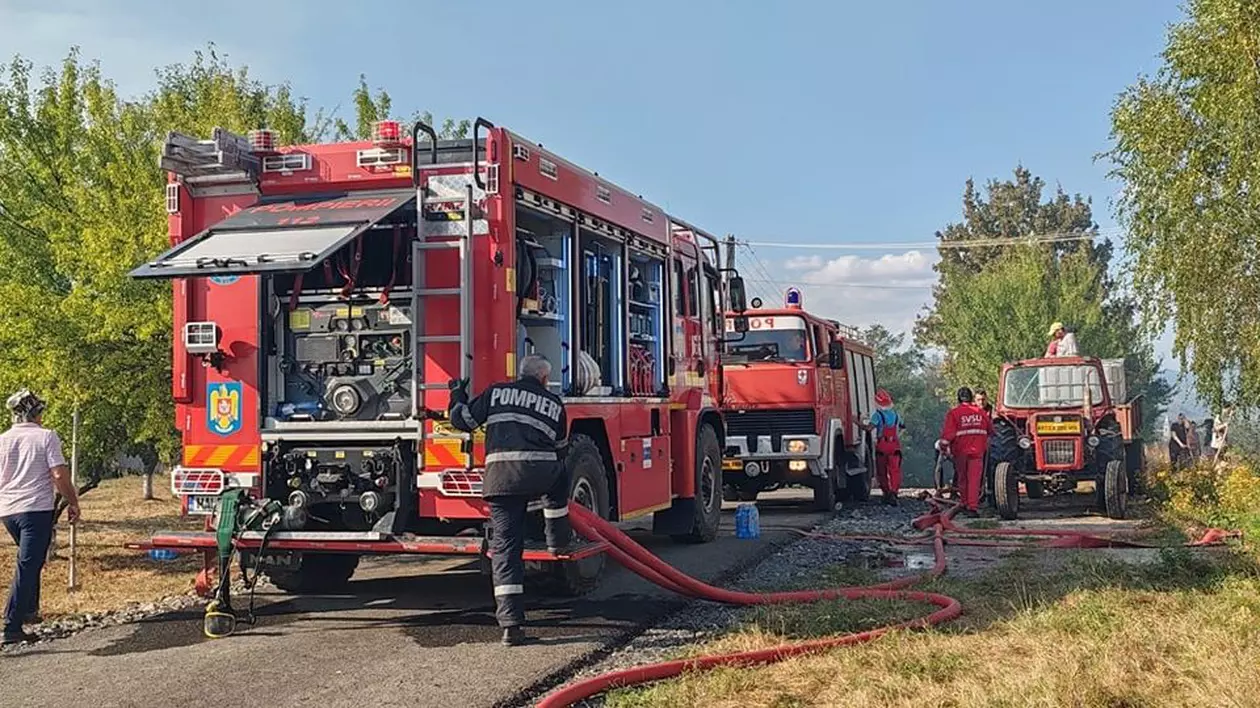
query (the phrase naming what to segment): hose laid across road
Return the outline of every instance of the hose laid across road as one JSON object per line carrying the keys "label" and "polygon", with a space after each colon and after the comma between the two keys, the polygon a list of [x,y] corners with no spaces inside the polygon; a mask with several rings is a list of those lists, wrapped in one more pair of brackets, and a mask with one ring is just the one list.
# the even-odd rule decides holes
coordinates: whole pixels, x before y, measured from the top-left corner
{"label": "hose laid across road", "polygon": [[[914,527],[931,531],[923,536],[908,538],[815,535],[825,538],[867,538],[899,543],[932,543],[936,562],[930,571],[871,586],[759,594],[727,590],[711,586],[679,571],[649,552],[614,525],[576,503],[569,506],[574,530],[589,540],[606,543],[608,554],[629,570],[662,587],[685,596],[736,605],[761,605],[807,603],[825,600],[874,598],[935,604],[940,609],[920,618],[858,633],[793,643],[760,650],[705,656],[646,665],[608,673],[563,686],[541,699],[538,708],[565,708],[606,691],[675,677],[685,672],[701,671],[721,666],[746,666],[776,662],[787,658],[869,641],[895,630],[929,627],[953,620],[963,613],[958,600],[938,593],[911,591],[904,588],[941,575],[946,571],[945,534],[976,535],[1040,536],[1049,538],[1037,546],[1067,548],[1094,548],[1136,544],[1074,532],[1010,529],[965,529],[951,523],[958,506],[944,509],[942,500],[932,499],[932,512],[915,520]],[[1231,534],[1212,529],[1203,539],[1188,545],[1215,545]],[[954,542],[963,545],[1008,545],[1000,542],[971,540]]]}

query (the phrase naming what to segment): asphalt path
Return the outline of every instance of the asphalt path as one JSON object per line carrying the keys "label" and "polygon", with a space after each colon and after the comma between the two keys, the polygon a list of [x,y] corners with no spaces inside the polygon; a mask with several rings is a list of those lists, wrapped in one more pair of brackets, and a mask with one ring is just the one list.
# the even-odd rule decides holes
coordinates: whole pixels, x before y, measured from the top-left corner
{"label": "asphalt path", "polygon": [[[518,705],[522,695],[611,648],[683,605],[681,600],[609,562],[599,587],[581,598],[559,599],[532,596],[528,619],[537,643],[512,649],[499,645],[489,579],[479,574],[476,561],[397,556],[363,563],[345,594],[295,597],[268,588],[259,592],[258,624],[224,640],[207,640],[202,636],[200,611],[193,610],[126,625],[86,631],[72,637],[6,652],[0,658],[4,706],[175,707],[257,705],[311,706],[455,706],[471,708]],[[810,529],[826,517],[809,509],[809,489],[764,494],[758,504],[764,529],[760,540],[734,539],[733,504],[725,504],[722,536],[710,544],[684,545],[647,534],[646,525],[627,524],[633,535],[661,558],[692,575],[712,582],[750,565],[798,535],[787,529]]]}

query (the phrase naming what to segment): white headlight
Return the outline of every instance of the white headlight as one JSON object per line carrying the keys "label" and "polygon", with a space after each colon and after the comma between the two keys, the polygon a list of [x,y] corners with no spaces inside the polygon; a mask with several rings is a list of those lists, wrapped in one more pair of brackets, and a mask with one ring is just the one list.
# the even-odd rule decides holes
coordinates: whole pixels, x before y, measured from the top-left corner
{"label": "white headlight", "polygon": [[1026,436],[1018,438],[1018,443],[1019,447],[1026,450],[1032,447],[1032,439]]}
{"label": "white headlight", "polygon": [[1095,448],[1099,446],[1101,441],[1099,437],[1091,435],[1087,438],[1087,442],[1090,447]]}

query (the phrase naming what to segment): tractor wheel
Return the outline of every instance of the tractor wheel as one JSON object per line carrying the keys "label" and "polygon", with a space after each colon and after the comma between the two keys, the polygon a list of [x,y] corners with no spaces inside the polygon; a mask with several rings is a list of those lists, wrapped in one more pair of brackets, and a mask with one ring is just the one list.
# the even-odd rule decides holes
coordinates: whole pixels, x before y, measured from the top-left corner
{"label": "tractor wheel", "polygon": [[695,510],[692,528],[688,533],[671,536],[674,541],[687,543],[707,543],[717,538],[721,516],[721,451],[717,434],[712,426],[704,424],[699,431],[697,443],[696,469]]}
{"label": "tractor wheel", "polygon": [[1040,481],[1028,481],[1024,482],[1027,495],[1030,499],[1040,499],[1044,497],[1045,493],[1044,483]]}
{"label": "tractor wheel", "polygon": [[1003,461],[996,464],[994,471],[994,490],[995,506],[1001,518],[1007,520],[1013,520],[1017,518],[1019,509],[1019,484],[1017,470],[1010,462]]}
{"label": "tractor wheel", "polygon": [[1094,453],[1093,469],[1096,489],[1096,503],[1099,510],[1109,514],[1110,506],[1107,497],[1108,493],[1106,482],[1107,473],[1113,462],[1118,462],[1123,475],[1125,471],[1125,453],[1122,435],[1118,423],[1106,417],[1099,425],[1095,433],[1099,438],[1100,442]]}
{"label": "tractor wheel", "polygon": [[1128,480],[1123,460],[1113,460],[1108,462],[1100,483],[1101,494],[1103,498],[1104,507],[1107,517],[1114,519],[1124,519],[1127,512]]}
{"label": "tractor wheel", "polygon": [[[602,518],[609,518],[609,501],[608,480],[603,459],[594,440],[587,436],[578,434],[572,437],[565,461],[571,484],[570,501],[593,511]],[[590,591],[597,585],[606,561],[606,554],[601,553],[579,560],[554,562],[547,564],[550,576],[548,580],[554,594],[566,596],[577,596]]]}
{"label": "tractor wheel", "polygon": [[1017,428],[1006,420],[1000,418],[993,421],[994,433],[990,438],[989,455],[990,460],[995,463],[1006,462],[1014,463],[1018,460],[1023,452],[1019,446],[1019,432]]}
{"label": "tractor wheel", "polygon": [[295,555],[295,566],[283,569],[268,569],[264,571],[271,583],[279,589],[292,594],[307,594],[332,592],[343,589],[353,575],[359,562],[359,556],[352,554],[337,554],[308,553]]}
{"label": "tractor wheel", "polygon": [[1139,440],[1126,444],[1125,459],[1126,472],[1128,479],[1128,488],[1131,494],[1140,494],[1144,492],[1143,486],[1144,482],[1143,477],[1145,463],[1143,446]]}

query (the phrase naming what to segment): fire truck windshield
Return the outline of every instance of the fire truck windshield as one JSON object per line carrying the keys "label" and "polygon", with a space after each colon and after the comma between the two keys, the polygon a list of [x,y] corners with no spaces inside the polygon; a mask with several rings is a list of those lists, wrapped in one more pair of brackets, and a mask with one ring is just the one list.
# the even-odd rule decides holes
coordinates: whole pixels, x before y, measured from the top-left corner
{"label": "fire truck windshield", "polygon": [[807,343],[807,332],[803,318],[792,316],[778,316],[772,317],[754,316],[749,318],[749,331],[741,335],[733,333],[733,318],[727,318],[727,339],[723,361],[730,363],[773,362],[809,362],[809,347]]}

